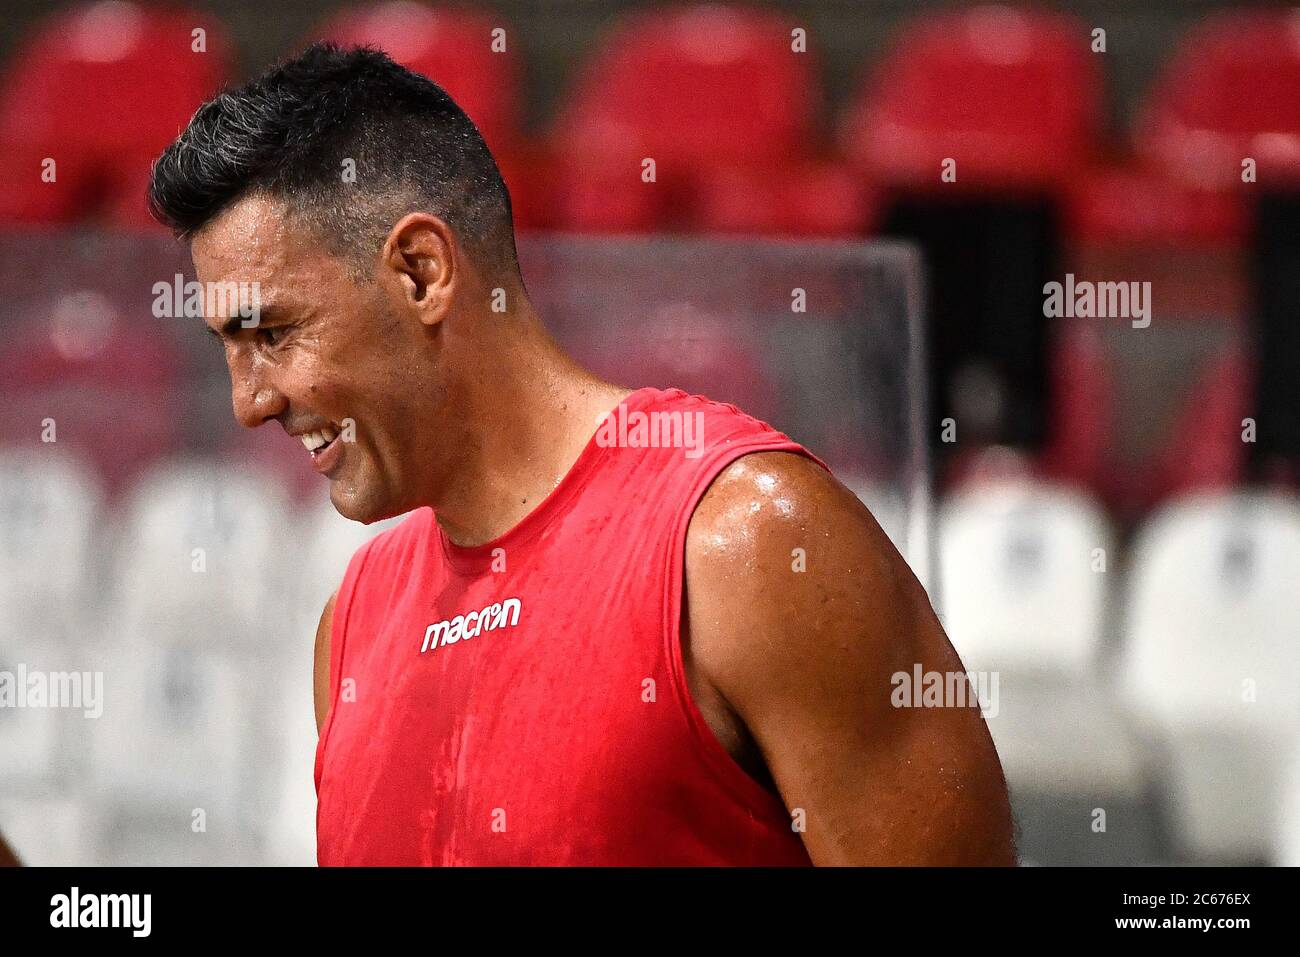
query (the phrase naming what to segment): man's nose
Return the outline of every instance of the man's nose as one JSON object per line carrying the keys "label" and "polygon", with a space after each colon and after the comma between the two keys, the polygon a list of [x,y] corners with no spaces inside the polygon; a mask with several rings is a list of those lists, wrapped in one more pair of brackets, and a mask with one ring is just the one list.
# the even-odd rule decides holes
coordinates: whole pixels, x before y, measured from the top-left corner
{"label": "man's nose", "polygon": [[285,399],[269,376],[260,373],[254,368],[256,360],[251,363],[231,363],[232,403],[235,418],[243,427],[255,428],[280,415],[286,408]]}

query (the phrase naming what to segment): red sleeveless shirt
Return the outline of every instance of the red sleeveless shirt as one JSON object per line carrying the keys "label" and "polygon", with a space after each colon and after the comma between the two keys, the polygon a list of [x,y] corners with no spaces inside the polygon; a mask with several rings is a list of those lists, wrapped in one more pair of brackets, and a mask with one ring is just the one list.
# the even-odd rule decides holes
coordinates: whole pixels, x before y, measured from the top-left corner
{"label": "red sleeveless shirt", "polygon": [[783,803],[742,770],[714,736],[686,688],[680,643],[686,527],[700,498],[719,472],[744,454],[771,449],[810,454],[783,434],[729,406],[674,389],[634,391],[598,430],[560,484],[516,526],[492,543],[468,548],[451,544],[427,507],[367,543],[353,556],[336,598],[331,639],[330,710],[316,752],[318,862],[322,865],[808,865],[810,861]]}

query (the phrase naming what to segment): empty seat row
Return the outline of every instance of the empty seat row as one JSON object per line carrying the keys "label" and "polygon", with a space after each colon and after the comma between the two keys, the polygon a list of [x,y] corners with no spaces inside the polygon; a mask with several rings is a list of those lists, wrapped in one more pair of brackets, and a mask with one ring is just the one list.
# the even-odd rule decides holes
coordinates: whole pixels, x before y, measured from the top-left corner
{"label": "empty seat row", "polygon": [[[1288,764],[1300,741],[1294,674],[1300,664],[1300,504],[1264,491],[1185,497],[1165,507],[1123,548],[1098,504],[1066,486],[1010,480],[965,488],[945,500],[938,514],[937,608],[966,668],[984,678],[986,712],[1020,812],[1038,823],[1023,828],[1028,855],[1132,864],[1157,859],[1253,861],[1270,857],[1275,834],[1286,833]],[[95,794],[102,828],[170,827],[181,848],[195,809],[230,829],[279,821],[266,835],[287,858],[302,857],[312,806],[311,640],[316,617],[357,545],[379,530],[343,521],[325,501],[304,512],[255,470],[199,461],[168,463],[140,483],[121,509],[109,510],[88,473],[64,454],[0,455],[0,511],[9,516],[0,550],[1,670],[100,674],[100,697],[77,708],[0,709],[5,791],[21,797],[64,785]],[[862,488],[902,546],[907,512],[885,490]],[[1097,832],[1096,810],[1108,815]]]}
{"label": "empty seat row", "polygon": [[944,502],[939,521],[942,618],[968,669],[998,675],[999,705],[989,722],[1013,788],[1054,796],[1061,814],[1051,820],[1050,835],[1072,832],[1095,851],[1097,862],[1132,863],[1129,845],[1110,845],[1091,828],[1091,809],[1109,809],[1114,827],[1143,818],[1149,833],[1157,820],[1171,821],[1182,859],[1249,862],[1267,858],[1284,798],[1287,766],[1300,739],[1300,696],[1293,679],[1300,669],[1300,501],[1265,491],[1185,496],[1156,511],[1122,553],[1104,513],[1084,495],[1064,487],[1020,481],[971,487]]}
{"label": "empty seat row", "polygon": [[[819,39],[780,14],[740,5],[707,5],[632,13],[617,21],[582,68],[545,133],[526,134],[522,122],[523,58],[519,33],[490,14],[402,1],[338,13],[307,38],[377,46],[444,85],[465,106],[501,158],[522,224],[598,229],[694,228],[820,234],[858,234],[876,221],[877,189],[1053,191],[1068,195],[1093,227],[1122,184],[1103,174],[1102,54],[1089,24],[1064,15],[997,6],[928,14],[905,25],[870,72],[834,135],[820,127]],[[0,133],[7,180],[0,192],[0,222],[71,222],[96,212],[111,223],[135,228],[149,223],[142,197],[150,160],[182,127],[198,104],[231,78],[232,49],[224,30],[208,16],[118,1],[73,7],[44,22],[14,56],[0,90]],[[1184,183],[1189,191],[1151,189],[1145,223],[1163,219],[1171,229],[1205,205],[1200,194],[1240,185],[1243,160],[1252,159],[1262,184],[1300,181],[1300,118],[1294,111],[1300,76],[1291,12],[1223,13],[1189,33],[1140,114],[1130,166],[1151,183]]]}

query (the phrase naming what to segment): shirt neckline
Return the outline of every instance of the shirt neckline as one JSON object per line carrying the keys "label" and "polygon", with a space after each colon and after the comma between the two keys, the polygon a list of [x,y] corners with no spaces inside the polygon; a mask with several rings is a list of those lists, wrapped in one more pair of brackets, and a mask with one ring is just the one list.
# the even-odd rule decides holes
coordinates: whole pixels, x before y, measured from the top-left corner
{"label": "shirt neckline", "polygon": [[[452,542],[436,519],[436,511],[433,523],[443,551],[448,563],[459,570],[471,570],[491,560],[495,550],[516,547],[529,539],[544,527],[587,483],[596,471],[596,467],[608,451],[607,446],[598,441],[602,429],[597,425],[579,455],[559,482],[540,502],[512,527],[493,540],[476,546],[460,546]],[[656,387],[644,387],[627,394],[608,414],[616,414],[620,405],[629,411],[642,408],[661,392]]]}

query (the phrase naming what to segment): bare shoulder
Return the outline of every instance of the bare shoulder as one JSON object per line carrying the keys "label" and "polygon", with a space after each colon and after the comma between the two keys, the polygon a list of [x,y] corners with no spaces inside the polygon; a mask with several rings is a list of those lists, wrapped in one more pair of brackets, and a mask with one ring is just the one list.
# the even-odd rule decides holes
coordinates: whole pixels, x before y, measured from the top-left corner
{"label": "bare shoulder", "polygon": [[714,515],[722,515],[738,506],[743,507],[752,502],[768,503],[783,514],[790,514],[790,508],[806,509],[840,497],[836,494],[842,487],[827,471],[805,455],[782,451],[752,452],[734,461],[719,473],[701,500],[695,514],[696,522]]}
{"label": "bare shoulder", "polygon": [[865,526],[875,527],[876,523],[863,503],[831,473],[807,456],[795,452],[762,451],[748,454],[736,460],[719,473],[701,500],[694,515],[693,526],[702,527],[720,522],[724,525],[773,526],[812,522],[837,516]]}
{"label": "bare shoulder", "polygon": [[789,589],[837,577],[841,584],[876,591],[904,591],[915,599],[920,586],[893,545],[865,505],[834,476],[808,457],[792,452],[756,452],[736,460],[718,475],[696,508],[686,537],[688,582],[696,589],[739,577],[760,588],[762,582],[779,583],[792,599],[799,597]]}
{"label": "bare shoulder", "polygon": [[964,670],[915,575],[858,498],[813,461],[793,453],[759,452],[740,458],[720,474],[698,504],[686,542],[685,634],[697,679],[743,723],[788,808],[803,808],[809,823],[803,840],[815,864],[986,864],[1015,862],[1005,781],[980,711],[963,701],[950,708],[901,708],[892,694],[897,676],[919,669],[957,675]]}
{"label": "bare shoulder", "polygon": [[[865,506],[827,470],[805,456],[786,452],[760,452],[741,457],[720,473],[700,501],[690,523],[686,545],[686,580],[691,612],[711,608],[717,621],[744,622],[744,627],[716,628],[692,615],[691,637],[701,661],[725,671],[783,668],[781,658],[829,654],[816,648],[818,638],[863,623],[857,634],[864,636],[891,635],[906,644],[904,620],[928,609],[928,599],[914,575]],[[908,657],[911,649],[895,647],[885,658]],[[756,643],[745,638],[767,632],[769,640]],[[797,630],[784,627],[790,620],[803,623]]]}

